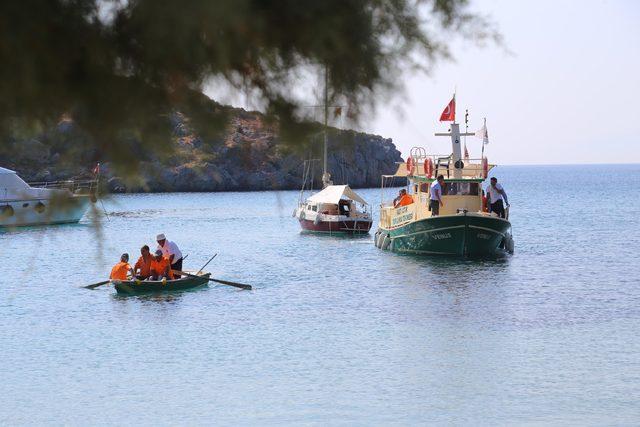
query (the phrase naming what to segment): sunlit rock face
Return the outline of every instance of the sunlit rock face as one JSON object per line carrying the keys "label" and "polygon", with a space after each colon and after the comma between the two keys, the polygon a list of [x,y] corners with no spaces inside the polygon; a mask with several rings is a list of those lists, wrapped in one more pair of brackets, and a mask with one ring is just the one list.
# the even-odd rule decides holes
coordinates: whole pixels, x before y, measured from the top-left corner
{"label": "sunlit rock face", "polygon": [[[311,168],[314,178],[315,188],[319,188],[322,169],[322,136],[317,136],[306,146],[288,147],[280,141],[277,128],[267,123],[259,113],[233,108],[229,125],[221,140],[203,140],[189,129],[188,122],[181,114],[171,117],[176,152],[164,160],[152,159],[139,162],[139,171],[134,180],[115,175],[108,162],[102,162],[101,173],[103,181],[111,192],[238,191],[299,189],[302,181],[304,159],[317,159]],[[22,140],[16,139],[0,155],[0,166],[14,169],[28,181],[55,180],[90,177],[95,163],[100,160],[100,154],[94,149],[80,149],[69,159],[69,147],[81,147],[86,145],[80,134],[75,132],[72,124],[67,123],[37,139]],[[329,132],[328,168],[335,184],[348,184],[354,187],[377,187],[380,182],[380,175],[393,173],[402,159],[392,140],[378,136],[332,128]],[[66,158],[65,162],[60,161],[61,156]],[[53,131],[57,137],[50,137]]]}

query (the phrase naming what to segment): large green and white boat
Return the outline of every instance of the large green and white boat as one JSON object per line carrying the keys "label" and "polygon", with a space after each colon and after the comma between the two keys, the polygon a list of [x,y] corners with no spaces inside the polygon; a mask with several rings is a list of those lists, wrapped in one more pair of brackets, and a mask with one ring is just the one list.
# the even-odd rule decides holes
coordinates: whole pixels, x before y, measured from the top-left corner
{"label": "large green and white boat", "polygon": [[[382,180],[383,198],[380,211],[379,228],[374,237],[375,244],[378,248],[394,252],[430,255],[472,256],[491,256],[503,252],[513,253],[513,238],[507,210],[506,218],[501,218],[495,213],[486,212],[483,208],[483,184],[494,165],[490,165],[484,155],[479,159],[462,159],[461,136],[476,135],[466,132],[460,133],[459,124],[453,122],[448,133],[436,133],[435,136],[451,136],[452,153],[448,155],[428,155],[424,148],[414,147],[405,163],[400,163],[395,175],[383,175]],[[413,198],[413,203],[395,208],[392,203],[384,203],[384,186],[398,176],[408,180],[408,194]],[[433,216],[429,209],[430,187],[439,175],[443,175],[442,202],[438,216]]]}

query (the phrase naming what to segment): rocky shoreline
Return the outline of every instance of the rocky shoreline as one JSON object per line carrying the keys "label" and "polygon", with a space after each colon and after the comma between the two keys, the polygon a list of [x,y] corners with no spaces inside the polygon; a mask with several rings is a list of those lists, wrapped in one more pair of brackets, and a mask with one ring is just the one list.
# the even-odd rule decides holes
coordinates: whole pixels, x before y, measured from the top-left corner
{"label": "rocky shoreline", "polygon": [[[190,131],[185,119],[178,114],[173,119],[175,152],[167,159],[140,161],[138,176],[126,180],[114,174],[108,162],[102,163],[101,176],[110,192],[180,192],[286,190],[299,189],[302,181],[304,159],[318,159],[313,165],[315,188],[318,188],[321,170],[322,139],[318,138],[302,150],[293,151],[280,142],[277,130],[265,120],[261,114],[233,108],[229,125],[221,141],[204,141]],[[17,138],[4,145],[5,149],[0,154],[0,166],[16,170],[26,181],[51,181],[89,177],[96,162],[100,161],[100,154],[92,150],[74,150],[74,158],[61,161],[70,145],[83,145],[73,134],[73,123],[61,122],[56,129],[43,133],[40,137],[23,140]],[[375,135],[331,128],[329,132],[329,151],[328,166],[335,183],[346,183],[356,188],[379,186],[381,175],[395,172],[397,165],[402,159],[392,140]]]}

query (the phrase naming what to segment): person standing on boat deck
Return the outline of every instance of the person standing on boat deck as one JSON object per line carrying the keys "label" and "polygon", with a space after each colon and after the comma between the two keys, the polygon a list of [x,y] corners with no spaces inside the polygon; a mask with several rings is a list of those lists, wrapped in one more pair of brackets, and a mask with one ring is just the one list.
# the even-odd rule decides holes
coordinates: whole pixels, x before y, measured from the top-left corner
{"label": "person standing on boat deck", "polygon": [[432,213],[432,216],[438,216],[440,206],[443,206],[442,197],[442,188],[444,184],[444,179],[443,175],[438,175],[437,180],[432,183],[430,189],[430,209]]}
{"label": "person standing on boat deck", "polygon": [[490,207],[489,210],[490,212],[494,212],[501,218],[505,218],[505,206],[509,207],[508,199],[507,195],[502,186],[503,185],[497,183],[497,178],[493,177],[490,180],[490,184],[487,188],[487,192],[489,201],[488,203]]}
{"label": "person standing on boat deck", "polygon": [[133,270],[128,262],[129,258],[128,252],[121,255],[120,262],[113,267],[110,274],[110,280],[118,280],[122,281],[127,280],[127,275],[130,271],[133,275]]}
{"label": "person standing on boat deck", "polygon": [[148,245],[144,245],[141,249],[141,256],[137,261],[134,266],[134,272],[137,278],[142,280],[147,279],[150,275],[150,271],[152,256],[150,253],[150,249]]}
{"label": "person standing on boat deck", "polygon": [[[173,242],[167,240],[164,234],[160,233],[162,234],[157,235],[157,241],[158,245],[157,249],[162,251],[163,255],[168,258],[171,265],[171,270],[182,270],[182,263],[183,257],[181,252],[177,245]],[[176,274],[176,278],[180,278],[180,275]]]}

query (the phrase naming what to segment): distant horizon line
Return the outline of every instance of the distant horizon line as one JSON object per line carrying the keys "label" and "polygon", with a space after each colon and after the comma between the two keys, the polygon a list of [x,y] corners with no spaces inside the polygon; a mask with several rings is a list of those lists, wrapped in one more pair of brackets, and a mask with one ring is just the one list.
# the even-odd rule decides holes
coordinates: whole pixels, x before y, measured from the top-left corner
{"label": "distant horizon line", "polygon": [[504,163],[496,164],[496,166],[558,166],[604,166],[613,165],[622,166],[626,165],[630,166],[635,165],[640,165],[640,162],[622,162],[594,163],[590,163],[584,162],[586,163]]}

